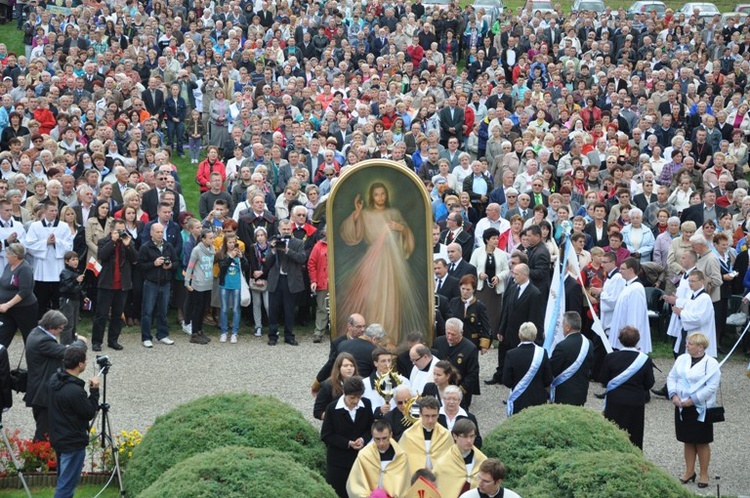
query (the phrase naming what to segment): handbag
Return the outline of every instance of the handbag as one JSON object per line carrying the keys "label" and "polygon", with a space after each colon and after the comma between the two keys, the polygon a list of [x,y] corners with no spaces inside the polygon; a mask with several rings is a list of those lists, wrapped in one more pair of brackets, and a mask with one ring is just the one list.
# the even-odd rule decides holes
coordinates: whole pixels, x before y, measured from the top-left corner
{"label": "handbag", "polygon": [[249,283],[249,286],[252,291],[261,292],[265,292],[267,289],[267,284],[268,286],[267,280],[259,280],[251,279]]}
{"label": "handbag", "polygon": [[241,284],[240,303],[242,307],[246,307],[250,305],[251,301],[251,295],[247,280],[245,278],[241,278]]}
{"label": "handbag", "polygon": [[10,378],[11,388],[18,393],[24,393],[27,391],[28,375],[28,370],[25,368],[21,368],[21,363],[24,357],[25,352],[25,348],[23,348],[21,357],[16,368],[10,370]]}
{"label": "handbag", "polygon": [[[707,423],[719,423],[725,421],[725,411],[724,406],[718,405],[711,407],[707,407],[704,421]],[[719,388],[719,394],[723,402],[723,391],[720,381]]]}

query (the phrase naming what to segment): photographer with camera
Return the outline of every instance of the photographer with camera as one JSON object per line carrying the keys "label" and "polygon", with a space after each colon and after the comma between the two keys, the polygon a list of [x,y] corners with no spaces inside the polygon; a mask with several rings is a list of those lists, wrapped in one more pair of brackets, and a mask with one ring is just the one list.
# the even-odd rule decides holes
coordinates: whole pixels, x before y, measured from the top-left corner
{"label": "photographer with camera", "polygon": [[26,348],[25,353],[28,372],[27,390],[24,399],[26,406],[31,407],[36,424],[34,441],[42,441],[47,439],[50,432],[48,406],[49,399],[48,390],[48,382],[50,378],[58,369],[63,367],[63,358],[66,350],[71,347],[87,348],[87,340],[79,335],[71,345],[64,345],[59,343],[57,338],[67,324],[67,320],[62,312],[55,310],[49,310],[42,317],[37,327],[31,331],[26,342]]}
{"label": "photographer with camera", "polygon": [[85,381],[79,377],[85,371],[87,363],[86,349],[82,347],[70,347],[63,354],[63,368],[59,368],[48,382],[50,426],[50,442],[57,456],[58,468],[58,479],[55,494],[56,498],[72,498],[80,478],[89,439],[89,421],[94,418],[98,409],[99,393],[99,377],[93,377],[89,382],[89,396],[85,391]]}
{"label": "photographer with camera", "polygon": [[269,239],[271,249],[271,267],[268,280],[269,304],[269,334],[268,345],[275,346],[278,340],[278,322],[279,314],[283,312],[284,330],[284,342],[294,346],[298,345],[292,330],[294,321],[294,311],[298,294],[305,290],[303,275],[303,271],[307,261],[304,244],[301,240],[292,237],[292,225],[290,220],[281,220],[278,225],[279,233]]}
{"label": "photographer with camera", "polygon": [[134,246],[132,238],[125,228],[125,221],[116,218],[113,223],[113,229],[109,235],[100,239],[97,244],[99,260],[102,266],[98,279],[97,304],[92,331],[92,350],[101,351],[104,335],[105,325],[109,317],[109,328],[107,338],[108,347],[115,350],[122,350],[123,346],[117,342],[123,326],[121,317],[124,309],[128,292],[132,289],[132,277],[133,267],[138,259],[138,254]]}
{"label": "photographer with camera", "polygon": [[166,345],[173,345],[174,341],[169,338],[169,330],[167,320],[167,315],[173,271],[173,266],[178,260],[178,254],[172,244],[165,239],[165,227],[159,223],[151,224],[150,233],[150,239],[142,244],[138,254],[138,267],[144,276],[141,325],[142,345],[147,348],[153,348],[151,330],[152,318],[156,309],[157,332],[156,339]]}

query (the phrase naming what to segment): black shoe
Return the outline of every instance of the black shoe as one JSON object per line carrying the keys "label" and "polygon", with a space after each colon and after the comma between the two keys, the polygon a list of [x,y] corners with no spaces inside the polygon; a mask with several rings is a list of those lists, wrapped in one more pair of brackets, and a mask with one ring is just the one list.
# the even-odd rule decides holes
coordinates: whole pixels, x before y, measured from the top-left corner
{"label": "black shoe", "polygon": [[313,343],[317,344],[322,342],[322,337],[318,336],[314,336],[313,341]]}
{"label": "black shoe", "polygon": [[295,340],[297,339],[291,339],[289,340],[285,340],[284,342],[289,345],[293,346],[297,346],[300,344]]}
{"label": "black shoe", "polygon": [[500,382],[493,378],[492,379],[486,380],[484,381],[485,385],[499,385],[500,383]]}
{"label": "black shoe", "polygon": [[111,349],[113,349],[119,351],[124,349],[124,347],[120,344],[118,342],[114,342],[112,343],[108,343],[108,347]]}
{"label": "black shoe", "polygon": [[193,344],[206,345],[208,342],[205,337],[199,334],[195,334],[191,335],[190,340],[189,342]]}
{"label": "black shoe", "polygon": [[694,472],[692,476],[688,477],[687,479],[679,478],[679,479],[682,484],[686,484],[690,482],[694,482],[696,479],[697,474]]}
{"label": "black shoe", "polygon": [[658,389],[651,389],[651,393],[652,393],[657,396],[662,396],[668,399],[667,385],[664,385],[663,388],[656,390]]}
{"label": "black shoe", "polygon": [[92,350],[95,352],[101,352],[102,350],[102,345],[100,344],[93,344],[92,346]]}
{"label": "black shoe", "polygon": [[594,396],[598,399],[604,399],[605,397],[605,393],[600,394],[594,393]]}
{"label": "black shoe", "polygon": [[276,346],[277,344],[277,339],[275,338],[269,338],[267,344],[270,346]]}
{"label": "black shoe", "polygon": [[703,489],[708,487],[709,485],[709,483],[699,482],[697,483],[697,487]]}

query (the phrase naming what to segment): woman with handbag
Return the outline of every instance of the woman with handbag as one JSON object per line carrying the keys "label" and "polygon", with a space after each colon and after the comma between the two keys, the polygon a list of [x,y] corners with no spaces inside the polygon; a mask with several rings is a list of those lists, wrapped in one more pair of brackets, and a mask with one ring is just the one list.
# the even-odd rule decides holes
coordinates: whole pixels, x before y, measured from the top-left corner
{"label": "woman with handbag", "polygon": [[268,277],[273,260],[270,256],[271,247],[268,241],[268,237],[266,229],[262,227],[257,227],[254,232],[255,242],[248,250],[250,266],[250,273],[248,282],[252,295],[253,314],[255,327],[255,337],[262,337],[262,325],[261,300],[268,314],[269,307],[269,297],[267,287]]}
{"label": "woman with handbag", "polygon": [[37,314],[38,302],[33,292],[34,286],[34,278],[32,266],[25,261],[26,251],[23,245],[17,242],[9,245],[6,249],[6,257],[7,263],[0,278],[0,344],[5,347],[9,347],[17,330],[21,331],[24,344],[31,331],[37,324]]}
{"label": "woman with handbag", "polygon": [[697,475],[695,471],[695,460],[697,455],[699,462],[699,475],[698,488],[707,488],[709,477],[708,470],[711,452],[709,444],[713,441],[713,424],[712,417],[715,411],[711,409],[716,406],[716,392],[720,383],[721,375],[717,360],[706,353],[709,342],[707,337],[701,333],[697,332],[688,336],[686,342],[686,353],[678,357],[667,378],[667,387],[670,399],[675,406],[675,426],[677,440],[684,443],[685,471],[680,480],[683,484],[695,481]]}

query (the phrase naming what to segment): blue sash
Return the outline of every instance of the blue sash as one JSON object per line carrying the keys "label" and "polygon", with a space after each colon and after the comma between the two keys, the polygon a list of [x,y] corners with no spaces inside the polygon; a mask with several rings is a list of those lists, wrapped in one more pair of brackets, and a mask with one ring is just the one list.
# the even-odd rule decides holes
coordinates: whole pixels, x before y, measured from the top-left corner
{"label": "blue sash", "polygon": [[513,413],[513,406],[515,401],[525,392],[541,366],[543,360],[544,352],[543,348],[534,344],[535,349],[531,364],[528,371],[513,389],[507,401],[507,416],[510,417]]}
{"label": "blue sash", "polygon": [[588,353],[590,347],[590,343],[586,338],[582,338],[581,349],[575,361],[565,370],[553,380],[550,389],[550,399],[554,404],[556,387],[570,379],[580,368]]}
{"label": "blue sash", "polygon": [[605,397],[602,409],[603,411],[606,407],[606,394],[621,386],[626,382],[637,372],[644,366],[649,357],[645,354],[639,352],[638,355],[632,363],[622,372],[614,378],[609,381],[606,386]]}

